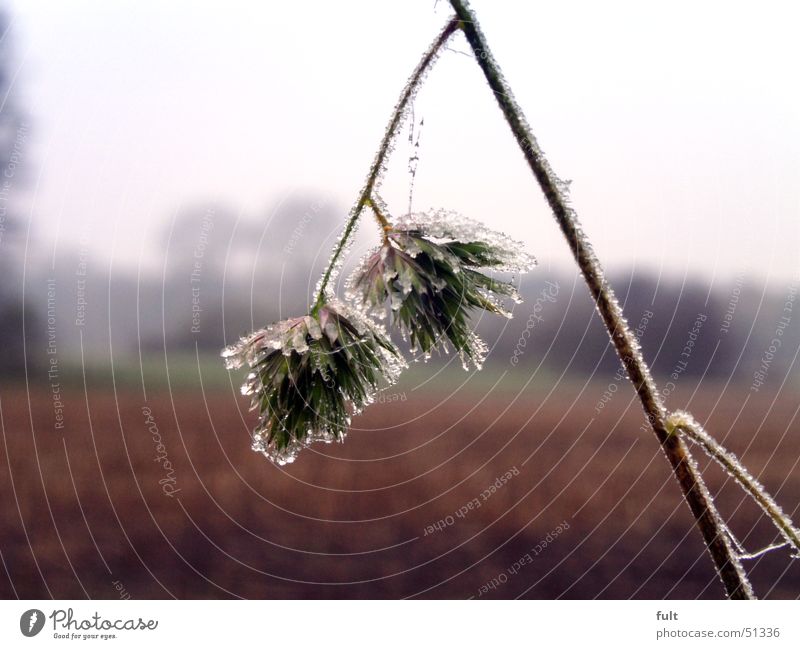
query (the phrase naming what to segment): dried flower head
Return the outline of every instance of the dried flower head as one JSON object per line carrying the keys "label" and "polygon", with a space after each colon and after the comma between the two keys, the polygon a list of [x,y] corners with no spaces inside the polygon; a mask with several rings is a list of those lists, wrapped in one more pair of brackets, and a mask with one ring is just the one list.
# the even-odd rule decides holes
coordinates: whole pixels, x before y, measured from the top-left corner
{"label": "dried flower head", "polygon": [[367,255],[349,281],[348,291],[351,298],[357,298],[377,313],[388,311],[404,336],[411,340],[412,351],[421,351],[427,359],[433,349],[448,349],[448,343],[459,353],[466,369],[469,361],[480,368],[487,350],[486,345],[473,332],[469,322],[470,310],[483,309],[496,314],[512,317],[504,303],[507,298],[519,303],[519,295],[512,282],[491,277],[482,271],[521,273],[530,270],[535,264],[534,258],[524,252],[521,244],[460,215],[439,210],[431,213],[409,215],[400,220],[387,232],[383,245]]}
{"label": "dried flower head", "polygon": [[316,310],[315,314],[282,321],[250,334],[222,352],[229,370],[247,365],[251,368],[241,392],[252,397],[252,408],[259,410],[260,420],[253,434],[253,448],[279,464],[292,462],[300,450],[316,441],[330,442],[344,440],[351,415],[359,412],[372,401],[376,391],[394,382],[404,366],[404,361],[381,327],[360,312],[342,303],[330,301]]}

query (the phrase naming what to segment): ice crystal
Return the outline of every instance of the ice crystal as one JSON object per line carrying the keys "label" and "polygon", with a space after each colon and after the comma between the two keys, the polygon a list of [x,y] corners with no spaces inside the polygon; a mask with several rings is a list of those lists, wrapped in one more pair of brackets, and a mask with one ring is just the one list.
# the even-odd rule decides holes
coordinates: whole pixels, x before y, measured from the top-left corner
{"label": "ice crystal", "polygon": [[474,309],[482,309],[511,318],[511,313],[505,306],[505,300],[521,301],[514,283],[494,278],[480,271],[485,269],[519,273],[529,271],[535,264],[533,257],[524,252],[522,244],[454,212],[438,210],[421,214],[411,214],[399,219],[388,234],[384,244],[367,255],[348,281],[348,297],[361,301],[374,312],[388,311],[404,337],[427,360],[434,349],[447,352],[449,344],[458,352],[466,369],[470,363],[480,368],[488,348],[472,330],[469,323],[469,312]]}
{"label": "ice crystal", "polygon": [[221,352],[229,369],[247,366],[251,368],[242,388],[242,393],[251,397],[252,409],[258,409],[260,420],[253,433],[252,448],[278,464],[292,462],[301,449],[316,441],[329,442],[344,440],[351,415],[359,412],[373,400],[376,391],[394,382],[406,363],[386,335],[385,330],[358,310],[335,300],[324,304],[316,313],[275,323],[244,337]]}
{"label": "ice crystal", "polygon": [[452,210],[438,209],[404,215],[398,218],[394,225],[394,230],[417,232],[424,237],[441,241],[479,242],[491,249],[491,264],[478,264],[484,267],[491,267],[494,271],[505,272],[522,273],[530,271],[536,264],[535,257],[525,252],[524,244],[509,237],[503,233],[491,229],[481,223]]}

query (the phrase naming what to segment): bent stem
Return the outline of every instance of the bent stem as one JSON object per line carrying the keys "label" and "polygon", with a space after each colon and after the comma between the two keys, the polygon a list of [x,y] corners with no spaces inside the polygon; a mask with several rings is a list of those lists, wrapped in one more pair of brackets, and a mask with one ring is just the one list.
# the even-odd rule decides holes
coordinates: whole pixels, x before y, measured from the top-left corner
{"label": "bent stem", "polygon": [[383,213],[381,208],[374,199],[368,198],[365,205],[371,209],[382,232],[382,238],[385,245],[389,245],[389,234],[393,229],[390,223]]}
{"label": "bent stem", "polygon": [[[791,544],[800,557],[800,532],[789,518],[756,478],[751,475],[734,454],[727,450],[718,442],[688,413],[681,411],[676,411],[667,418],[667,426],[670,431],[679,431],[696,443],[713,459],[725,469],[756,502],[770,519],[787,542],[768,548],[774,549]],[[761,552],[749,556],[758,556]]]}
{"label": "bent stem", "polygon": [[[408,81],[394,109],[388,126],[358,199],[351,211],[346,225],[317,288],[317,293],[312,310],[312,315],[316,314],[325,301],[325,291],[349,239],[364,208],[369,204],[374,205],[373,194],[375,192],[395,135],[401,124],[407,107],[417,90],[427,71],[435,60],[439,51],[459,27],[459,20],[453,16],[448,22],[423,56]],[[380,221],[378,209],[373,208],[381,226],[386,227]]]}
{"label": "bent stem", "polygon": [[570,247],[618,354],[639,397],[650,425],[671,465],[729,597],[736,599],[754,599],[755,595],[725,529],[725,525],[716,509],[711,496],[686,445],[679,436],[669,434],[665,426],[666,411],[640,350],[638,342],[625,321],[620,307],[574,211],[569,205],[567,185],[556,176],[539,147],[524,115],[491,53],[472,10],[464,0],[449,0],[460,21],[460,26],[491,89]]}

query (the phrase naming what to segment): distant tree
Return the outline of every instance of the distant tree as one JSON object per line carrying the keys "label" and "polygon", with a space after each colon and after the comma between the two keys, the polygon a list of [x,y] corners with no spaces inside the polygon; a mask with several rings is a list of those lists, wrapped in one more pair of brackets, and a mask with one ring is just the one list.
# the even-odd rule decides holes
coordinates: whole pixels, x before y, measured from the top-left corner
{"label": "distant tree", "polygon": [[[327,236],[336,232],[337,215],[335,206],[317,193],[306,191],[290,196],[267,211],[263,221],[239,215],[229,207],[211,202],[192,205],[180,211],[160,233],[158,243],[165,262],[163,280],[157,287],[148,285],[146,294],[157,288],[157,295],[146,296],[157,312],[163,307],[163,330],[159,323],[156,334],[145,336],[146,347],[159,347],[164,343],[171,349],[212,349],[216,352],[223,342],[225,329],[239,335],[252,326],[252,320],[277,319],[283,313],[298,309],[310,298],[314,282],[293,272],[281,273],[282,266],[320,268],[327,257]],[[281,297],[266,303],[258,298],[265,294]],[[247,290],[255,278],[257,294]]]}
{"label": "distant tree", "polygon": [[21,285],[22,243],[23,229],[14,212],[14,197],[18,192],[23,181],[21,165],[23,154],[28,137],[28,127],[13,97],[10,72],[12,56],[9,31],[10,22],[5,12],[0,10],[0,276],[4,279],[0,284],[0,338],[3,342],[3,352],[0,356],[0,375],[16,375],[24,368],[23,318],[29,330],[34,325],[35,313],[23,304]]}

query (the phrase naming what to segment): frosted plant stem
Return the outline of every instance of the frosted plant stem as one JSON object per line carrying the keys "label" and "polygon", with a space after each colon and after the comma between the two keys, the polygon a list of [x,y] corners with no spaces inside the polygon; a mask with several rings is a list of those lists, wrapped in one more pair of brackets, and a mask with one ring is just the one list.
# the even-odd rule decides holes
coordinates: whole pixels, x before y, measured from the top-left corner
{"label": "frosted plant stem", "polygon": [[800,532],[772,497],[758,481],[741,463],[735,455],[727,450],[718,442],[688,413],[681,411],[677,411],[670,415],[667,421],[668,429],[679,431],[701,446],[706,453],[723,467],[757,503],[773,523],[789,545],[793,546],[799,556],[800,554]]}
{"label": "frosted plant stem", "polygon": [[787,541],[782,543],[777,543],[770,545],[755,552],[751,553],[740,554],[740,558],[750,560],[759,558],[772,551],[786,547],[790,545]]}
{"label": "frosted plant stem", "polygon": [[350,213],[348,221],[331,257],[329,264],[319,284],[313,311],[317,311],[325,301],[325,291],[339,260],[365,206],[372,201],[372,196],[384,167],[387,156],[391,149],[392,142],[403,120],[407,106],[439,52],[459,26],[459,20],[454,16],[448,22],[423,56],[408,81],[394,109],[387,128],[364,185],[357,201]]}
{"label": "frosted plant stem", "polygon": [[368,198],[365,204],[367,206],[372,210],[377,222],[381,228],[382,234],[382,238],[384,245],[389,245],[389,234],[392,230],[392,226],[388,220],[384,215],[379,205],[372,198]]}
{"label": "frosted plant stem", "polygon": [[638,342],[625,321],[619,305],[573,209],[569,206],[565,183],[557,178],[539,147],[523,114],[490,51],[472,10],[464,0],[450,0],[467,40],[486,79],[570,247],[608,331],[617,352],[640,399],[649,423],[670,463],[728,595],[731,599],[754,599],[755,595],[714,504],[711,496],[687,447],[680,436],[668,434],[665,424],[666,412],[648,368],[640,352]]}

